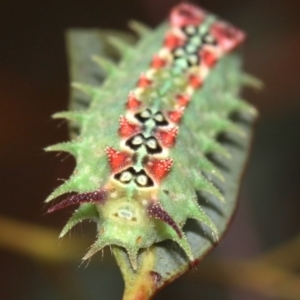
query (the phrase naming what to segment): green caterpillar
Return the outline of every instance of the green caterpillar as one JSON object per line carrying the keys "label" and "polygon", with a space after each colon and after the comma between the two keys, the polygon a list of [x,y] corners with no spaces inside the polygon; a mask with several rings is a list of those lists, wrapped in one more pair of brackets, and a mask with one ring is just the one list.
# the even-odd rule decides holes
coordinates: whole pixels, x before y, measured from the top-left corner
{"label": "green caterpillar", "polygon": [[[115,42],[116,46],[123,50],[124,57],[117,70],[113,70],[100,88],[75,83],[75,87],[88,94],[92,99],[90,107],[84,111],[63,112],[55,114],[54,118],[64,118],[78,124],[81,133],[74,140],[48,147],[46,151],[66,151],[76,158],[76,167],[69,180],[60,186],[48,197],[47,202],[67,193],[72,192],[76,193],[50,208],[48,213],[72,205],[80,204],[62,231],[60,237],[64,236],[71,228],[83,220],[94,220],[97,224],[97,239],[83,259],[87,259],[107,245],[116,245],[126,249],[133,269],[137,269],[137,256],[140,249],[147,248],[160,241],[172,240],[179,244],[189,259],[193,262],[194,256],[183,229],[184,225],[189,218],[198,220],[217,237],[217,228],[198,203],[198,191],[210,194],[224,203],[226,199],[212,181],[224,179],[222,171],[207,155],[212,153],[227,158],[229,153],[216,139],[222,132],[243,136],[245,132],[229,118],[235,112],[252,115],[256,112],[250,105],[238,98],[242,78],[238,77],[240,66],[233,52],[243,41],[245,36],[243,32],[201,9],[189,4],[180,4],[171,11],[168,24],[164,24],[154,32],[146,34],[139,42],[134,49]],[[112,63],[98,57],[99,62],[107,68],[113,69]],[[221,81],[213,76],[213,72],[225,74]],[[227,75],[226,70],[228,66],[236,71]],[[226,85],[232,88],[223,94]]]}

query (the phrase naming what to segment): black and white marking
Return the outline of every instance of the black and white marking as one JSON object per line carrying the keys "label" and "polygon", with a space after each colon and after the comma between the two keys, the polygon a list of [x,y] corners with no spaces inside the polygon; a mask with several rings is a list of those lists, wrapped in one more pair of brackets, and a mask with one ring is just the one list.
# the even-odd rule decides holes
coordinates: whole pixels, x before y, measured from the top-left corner
{"label": "black and white marking", "polygon": [[143,169],[139,171],[136,171],[134,167],[127,168],[129,169],[124,170],[119,173],[115,174],[114,177],[115,179],[123,184],[129,184],[133,181],[137,186],[142,188],[146,188],[154,186],[154,181],[147,174]]}

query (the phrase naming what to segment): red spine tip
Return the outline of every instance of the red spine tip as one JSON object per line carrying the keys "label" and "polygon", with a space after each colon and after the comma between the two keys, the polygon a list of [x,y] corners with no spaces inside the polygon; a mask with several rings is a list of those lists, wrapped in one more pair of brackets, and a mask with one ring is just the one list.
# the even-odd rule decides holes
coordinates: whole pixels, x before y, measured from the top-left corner
{"label": "red spine tip", "polygon": [[129,154],[125,152],[120,152],[111,147],[107,147],[106,150],[106,152],[111,170],[114,173],[119,170],[130,164],[131,164],[131,159]]}
{"label": "red spine tip", "polygon": [[171,33],[167,33],[165,37],[164,44],[164,46],[170,50],[172,50],[180,46],[185,42],[177,36]]}
{"label": "red spine tip", "polygon": [[186,95],[177,95],[177,102],[178,106],[183,108],[186,107],[190,100],[190,96]]}
{"label": "red spine tip", "polygon": [[140,129],[139,125],[133,124],[128,121],[124,116],[121,116],[119,122],[119,134],[121,138],[127,138],[133,135],[138,133],[140,130]]}
{"label": "red spine tip", "polygon": [[206,66],[210,68],[214,66],[216,64],[217,60],[217,56],[211,51],[207,49],[203,49],[201,52],[201,57],[203,62]]}
{"label": "red spine tip", "polygon": [[145,88],[151,85],[152,83],[152,81],[151,80],[147,78],[145,74],[142,74],[139,79],[138,82],[138,87],[143,88]]}
{"label": "red spine tip", "polygon": [[168,130],[159,130],[156,134],[157,137],[161,142],[164,147],[170,148],[173,146],[174,146],[177,134],[178,134],[178,128],[176,127],[174,127]]}
{"label": "red spine tip", "polygon": [[196,89],[201,87],[203,82],[201,78],[200,77],[195,75],[191,75],[189,78],[189,82],[190,86],[191,86],[195,89]]}
{"label": "red spine tip", "polygon": [[184,109],[178,109],[180,110],[169,111],[167,114],[169,119],[174,123],[179,123],[179,122],[181,119],[183,115]]}
{"label": "red spine tip", "polygon": [[147,170],[152,176],[154,179],[154,180],[159,182],[165,177],[166,177],[170,170],[173,164],[173,160],[169,158],[165,159],[152,159],[148,162],[146,166]]}
{"label": "red spine tip", "polygon": [[140,108],[142,104],[141,101],[138,100],[133,93],[130,93],[127,100],[126,107],[129,110],[136,110]]}
{"label": "red spine tip", "polygon": [[155,69],[159,69],[165,66],[166,62],[165,60],[161,58],[157,55],[154,55],[154,56],[151,63],[151,67]]}

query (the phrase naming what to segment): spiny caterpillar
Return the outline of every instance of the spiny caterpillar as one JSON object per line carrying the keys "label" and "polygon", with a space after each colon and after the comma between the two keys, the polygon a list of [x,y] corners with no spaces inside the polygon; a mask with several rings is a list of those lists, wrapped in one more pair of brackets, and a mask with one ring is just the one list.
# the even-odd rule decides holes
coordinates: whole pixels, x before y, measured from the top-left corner
{"label": "spiny caterpillar", "polygon": [[[167,30],[165,25],[158,29],[156,35],[149,33],[141,39],[135,49],[125,49],[124,59],[105,81],[101,89],[77,83],[77,87],[91,96],[92,100],[90,107],[85,111],[62,112],[55,115],[56,118],[64,118],[79,124],[81,134],[75,140],[48,147],[46,151],[64,151],[72,154],[76,159],[77,165],[70,179],[60,186],[48,197],[47,202],[69,192],[76,192],[51,208],[47,212],[52,212],[76,204],[80,205],[62,231],[60,237],[64,236],[73,226],[86,219],[95,221],[97,225],[97,239],[83,259],[87,259],[109,244],[126,248],[133,269],[137,269],[137,256],[140,249],[150,247],[155,243],[169,239],[178,243],[184,251],[189,259],[193,261],[193,255],[182,228],[189,217],[198,220],[217,236],[217,228],[197,202],[197,191],[207,192],[224,202],[223,196],[210,179],[212,177],[223,179],[222,173],[206,155],[212,153],[227,157],[226,149],[216,140],[218,135],[225,132],[243,135],[243,131],[229,119],[230,114],[237,112],[253,113],[253,108],[233,95],[223,95],[222,102],[217,103],[209,94],[204,101],[199,101],[199,95],[204,92],[208,77],[226,56],[242,43],[245,36],[243,32],[201,9],[189,4],[183,3],[172,9]],[[149,60],[141,55],[137,58],[135,53],[148,53],[151,49],[153,57]],[[159,33],[162,45],[161,49],[154,49],[157,43],[157,35]]]}

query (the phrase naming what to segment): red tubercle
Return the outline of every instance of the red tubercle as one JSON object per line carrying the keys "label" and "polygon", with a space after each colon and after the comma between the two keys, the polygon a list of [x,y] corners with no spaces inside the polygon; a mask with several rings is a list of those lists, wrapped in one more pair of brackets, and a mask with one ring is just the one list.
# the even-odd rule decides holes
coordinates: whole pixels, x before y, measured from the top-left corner
{"label": "red tubercle", "polygon": [[171,51],[176,48],[180,46],[184,43],[184,40],[176,35],[170,32],[168,32],[165,37],[164,42],[164,46],[170,50]]}
{"label": "red tubercle", "polygon": [[206,13],[205,11],[198,7],[188,3],[182,3],[177,6],[173,8],[170,14],[170,22],[171,26],[177,27],[181,27],[189,25],[198,25],[202,23],[205,17]]}
{"label": "red tubercle", "polygon": [[122,152],[118,151],[111,147],[107,147],[106,149],[106,153],[108,158],[108,160],[112,173],[114,173],[119,170],[132,163],[131,156],[130,154],[126,152]]}
{"label": "red tubercle", "polygon": [[166,130],[158,130],[155,135],[162,144],[165,147],[170,148],[174,146],[178,132],[178,127],[173,127],[173,128]]}
{"label": "red tubercle", "polygon": [[195,89],[197,89],[201,87],[203,83],[203,81],[201,77],[196,75],[193,75],[193,74],[189,76],[189,85]]}
{"label": "red tubercle", "polygon": [[155,181],[159,182],[164,178],[166,177],[170,170],[173,164],[173,160],[169,158],[165,158],[167,159],[151,159],[148,163],[147,161],[146,167],[145,165],[147,171],[149,172],[151,176]]}
{"label": "red tubercle", "polygon": [[172,111],[167,112],[168,119],[172,122],[175,123],[179,123],[182,117],[184,112],[184,108],[182,108]]}
{"label": "red tubercle", "polygon": [[119,130],[118,132],[121,138],[126,138],[131,137],[131,136],[140,132],[140,126],[135,124],[130,123],[124,116],[120,116],[119,123]]}
{"label": "red tubercle", "polygon": [[187,106],[190,100],[190,96],[188,95],[180,94],[176,96],[176,103],[179,107],[183,108]]}
{"label": "red tubercle", "polygon": [[159,273],[154,271],[150,271],[149,274],[153,282],[157,288],[158,288],[162,279],[162,275]]}
{"label": "red tubercle", "polygon": [[217,58],[216,54],[211,51],[211,50],[204,48],[203,50],[202,48],[200,55],[201,55],[201,59],[204,65],[205,65],[210,68],[213,67],[216,63],[218,58]]}
{"label": "red tubercle", "polygon": [[126,103],[126,107],[129,111],[130,110],[134,111],[140,108],[142,104],[142,102],[138,100],[135,96],[133,92],[131,92],[130,94],[129,92],[128,98]]}
{"label": "red tubercle", "polygon": [[166,60],[165,60],[161,58],[157,55],[154,55],[151,63],[151,67],[155,69],[159,69],[165,66],[166,64]]}
{"label": "red tubercle", "polygon": [[141,88],[145,88],[151,85],[152,83],[152,81],[151,80],[147,78],[145,74],[141,74],[137,84],[139,88],[140,87]]}
{"label": "red tubercle", "polygon": [[211,29],[211,34],[216,38],[217,42],[223,53],[226,53],[231,51],[234,49],[245,40],[246,36],[246,34],[242,31],[227,23],[222,21],[219,21],[212,25]]}

